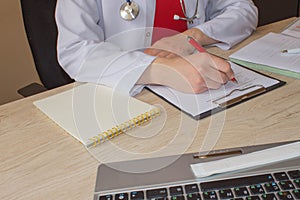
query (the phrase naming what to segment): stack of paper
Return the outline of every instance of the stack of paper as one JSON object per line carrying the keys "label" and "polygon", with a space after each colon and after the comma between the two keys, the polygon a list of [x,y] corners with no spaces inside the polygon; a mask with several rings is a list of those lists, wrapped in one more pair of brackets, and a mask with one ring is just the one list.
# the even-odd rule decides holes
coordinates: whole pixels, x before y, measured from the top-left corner
{"label": "stack of paper", "polygon": [[288,36],[283,34],[269,33],[263,37],[254,41],[248,45],[244,47],[230,56],[230,60],[241,65],[256,69],[268,71],[291,77],[300,79],[300,54],[289,54],[280,52],[284,49],[292,49],[300,47],[300,39],[295,37]]}

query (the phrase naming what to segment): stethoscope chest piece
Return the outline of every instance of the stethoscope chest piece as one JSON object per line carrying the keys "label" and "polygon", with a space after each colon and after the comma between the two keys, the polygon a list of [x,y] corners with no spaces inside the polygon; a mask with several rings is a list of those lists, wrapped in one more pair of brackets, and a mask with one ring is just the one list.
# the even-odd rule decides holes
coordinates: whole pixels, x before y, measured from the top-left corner
{"label": "stethoscope chest piece", "polygon": [[135,2],[131,1],[126,1],[125,3],[121,5],[120,10],[120,14],[121,18],[123,18],[125,20],[129,21],[133,20],[138,16],[139,12],[139,8],[137,4]]}

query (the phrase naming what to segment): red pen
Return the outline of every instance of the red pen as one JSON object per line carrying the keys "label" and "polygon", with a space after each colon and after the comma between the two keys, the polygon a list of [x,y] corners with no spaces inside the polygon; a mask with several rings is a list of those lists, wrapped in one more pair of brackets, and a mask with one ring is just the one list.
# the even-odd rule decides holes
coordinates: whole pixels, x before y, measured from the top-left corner
{"label": "red pen", "polygon": [[[187,39],[189,43],[201,53],[203,52],[207,52],[206,51],[196,40],[189,36],[187,36]],[[238,82],[234,76],[232,79],[231,77],[231,81],[237,84]]]}
{"label": "red pen", "polygon": [[196,40],[189,36],[187,36],[187,39],[189,43],[201,53],[203,52],[207,52],[206,51],[200,44],[196,42]]}

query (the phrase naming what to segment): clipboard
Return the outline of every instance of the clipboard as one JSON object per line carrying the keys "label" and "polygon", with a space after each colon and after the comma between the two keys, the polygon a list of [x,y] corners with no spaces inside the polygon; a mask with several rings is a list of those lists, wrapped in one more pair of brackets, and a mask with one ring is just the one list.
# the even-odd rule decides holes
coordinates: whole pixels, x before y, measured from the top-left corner
{"label": "clipboard", "polygon": [[[183,93],[167,87],[163,86],[146,86],[150,91],[166,101],[181,111],[185,113],[195,119],[198,120],[205,118],[214,114],[230,108],[239,104],[247,101],[260,95],[264,94],[282,86],[287,83],[283,81],[242,66],[238,65],[234,63],[230,62],[231,66],[235,73],[236,78],[239,80],[239,84],[229,82],[221,88],[217,90],[210,90],[206,92],[199,94],[191,94]],[[200,104],[197,106],[192,104]]]}

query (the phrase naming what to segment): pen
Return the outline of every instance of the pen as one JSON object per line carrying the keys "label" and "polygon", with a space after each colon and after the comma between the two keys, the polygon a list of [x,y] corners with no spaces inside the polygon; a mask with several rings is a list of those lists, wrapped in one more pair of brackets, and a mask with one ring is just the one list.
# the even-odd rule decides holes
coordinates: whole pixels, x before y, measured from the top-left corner
{"label": "pen", "polygon": [[231,149],[215,150],[208,152],[204,152],[193,155],[193,158],[196,159],[205,159],[211,157],[225,156],[234,155],[238,155],[243,154],[243,150],[240,148],[233,148]]}
{"label": "pen", "polygon": [[187,36],[187,39],[189,43],[201,53],[204,52],[206,52],[206,50],[200,45],[196,42],[197,41],[192,38],[193,37]]}
{"label": "pen", "polygon": [[284,53],[295,54],[300,54],[300,48],[296,48],[294,49],[285,49],[280,52]]}
{"label": "pen", "polygon": [[[201,53],[206,52],[206,51],[199,43],[198,44],[196,40],[189,36],[187,36],[187,39],[189,43]],[[235,83],[239,83],[238,82],[234,76],[232,79],[231,77],[231,81]]]}

